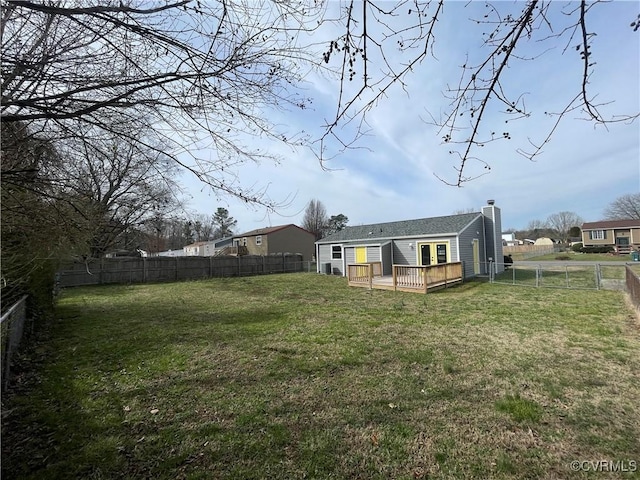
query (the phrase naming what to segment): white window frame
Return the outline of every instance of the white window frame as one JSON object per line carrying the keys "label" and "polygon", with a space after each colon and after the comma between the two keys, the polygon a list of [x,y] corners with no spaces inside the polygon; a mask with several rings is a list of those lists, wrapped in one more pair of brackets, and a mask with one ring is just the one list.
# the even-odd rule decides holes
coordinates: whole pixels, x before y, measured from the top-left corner
{"label": "white window frame", "polygon": [[[332,254],[331,259],[334,260],[342,260],[343,255],[342,250],[342,246],[340,245],[332,245],[331,248]],[[335,257],[336,253],[339,253],[339,257]]]}
{"label": "white window frame", "polygon": [[605,240],[606,238],[606,231],[604,230],[592,230],[589,232],[589,236],[590,240]]}
{"label": "white window frame", "polygon": [[255,242],[256,246],[261,246],[262,244],[262,237],[263,236],[259,235],[255,237]]}

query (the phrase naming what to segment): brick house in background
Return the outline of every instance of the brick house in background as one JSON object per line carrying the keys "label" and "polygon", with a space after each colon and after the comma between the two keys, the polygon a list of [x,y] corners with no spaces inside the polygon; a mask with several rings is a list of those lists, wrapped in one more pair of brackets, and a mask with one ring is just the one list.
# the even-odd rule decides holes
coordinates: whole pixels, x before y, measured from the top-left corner
{"label": "brick house in background", "polygon": [[613,220],[584,223],[581,228],[582,232],[582,242],[585,247],[597,247],[612,246],[617,253],[625,254],[640,248],[640,220],[636,219],[630,219],[626,220]]}
{"label": "brick house in background", "polygon": [[248,255],[268,255],[286,253],[297,253],[302,254],[304,261],[309,261],[313,259],[315,250],[315,238],[314,234],[304,229],[293,224],[262,228],[246,232],[233,237],[233,246],[246,246]]}

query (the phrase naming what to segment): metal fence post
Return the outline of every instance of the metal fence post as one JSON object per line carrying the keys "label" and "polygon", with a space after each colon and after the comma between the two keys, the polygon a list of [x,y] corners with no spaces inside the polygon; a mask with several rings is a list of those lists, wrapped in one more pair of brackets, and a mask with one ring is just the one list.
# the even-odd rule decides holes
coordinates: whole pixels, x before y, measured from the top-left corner
{"label": "metal fence post", "polygon": [[0,319],[0,323],[6,330],[6,335],[2,347],[2,390],[4,391],[8,385],[11,373],[11,362],[13,354],[18,348],[22,340],[27,315],[26,304],[27,296],[25,295],[12,306]]}

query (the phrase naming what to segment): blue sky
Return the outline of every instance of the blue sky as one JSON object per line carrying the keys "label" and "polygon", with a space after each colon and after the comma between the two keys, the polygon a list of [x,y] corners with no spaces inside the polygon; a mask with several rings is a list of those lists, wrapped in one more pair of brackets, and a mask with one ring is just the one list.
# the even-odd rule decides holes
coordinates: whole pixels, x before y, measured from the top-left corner
{"label": "blue sky", "polygon": [[[187,175],[183,176],[190,211],[208,214],[223,206],[238,220],[238,231],[288,223],[300,224],[307,202],[314,197],[325,205],[329,215],[344,213],[352,225],[445,215],[472,208],[478,210],[491,197],[503,211],[503,228],[524,228],[532,220],[542,220],[559,211],[574,211],[588,221],[600,220],[607,205],[622,194],[640,192],[640,122],[612,124],[606,129],[580,119],[580,112],[569,113],[534,163],[515,153],[518,147],[527,147],[527,138],[541,140],[552,124],[544,111],[558,111],[580,90],[582,65],[578,54],[572,47],[562,54],[566,41],[541,40],[515,52],[524,56],[542,55],[532,62],[511,62],[504,85],[508,89],[524,91],[531,118],[504,126],[504,120],[491,112],[486,119],[486,129],[508,130],[513,139],[491,143],[482,150],[482,158],[491,165],[491,172],[460,187],[448,186],[436,177],[454,180],[453,161],[436,128],[422,121],[448,105],[441,91],[459,79],[459,65],[482,54],[480,27],[466,19],[483,16],[485,3],[447,2],[436,32],[435,58],[428,57],[408,79],[406,93],[398,86],[367,116],[370,133],[357,144],[360,148],[348,150],[327,164],[332,169],[325,172],[311,151],[275,143],[267,145],[270,152],[282,157],[280,164],[266,163],[239,167],[236,173],[242,184],[267,187],[271,199],[289,204],[275,213],[251,207],[229,197],[220,197]],[[597,33],[592,43],[592,58],[597,64],[588,89],[606,106],[600,108],[604,116],[640,113],[640,33],[628,26],[639,14],[637,2],[617,1],[595,6],[589,28]],[[314,98],[313,109],[272,113],[275,122],[317,134],[325,118],[334,111],[338,84],[313,73],[304,86],[305,94]],[[561,11],[575,8],[578,3],[553,2],[552,21],[567,21]],[[522,3],[502,2],[496,5],[520,11]]]}

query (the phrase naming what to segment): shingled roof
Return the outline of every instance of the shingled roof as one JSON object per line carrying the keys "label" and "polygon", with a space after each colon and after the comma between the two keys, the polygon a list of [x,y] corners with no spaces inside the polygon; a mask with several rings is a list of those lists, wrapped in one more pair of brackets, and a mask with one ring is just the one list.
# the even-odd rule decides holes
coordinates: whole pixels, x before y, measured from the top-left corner
{"label": "shingled roof", "polygon": [[283,225],[270,227],[261,228],[239,234],[234,236],[234,238],[247,237],[259,235],[266,235],[288,228],[292,227],[313,235],[312,233],[296,225],[292,224]]}
{"label": "shingled roof", "polygon": [[626,219],[624,220],[611,220],[592,222],[585,222],[582,226],[582,230],[602,229],[619,228],[623,228],[640,227],[640,219]]}
{"label": "shingled roof", "polygon": [[477,212],[473,213],[401,221],[355,226],[349,226],[320,240],[315,243],[336,243],[349,241],[370,240],[374,239],[381,240],[424,235],[450,234],[456,234],[460,232],[481,214]]}

